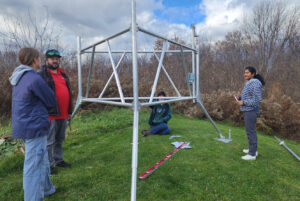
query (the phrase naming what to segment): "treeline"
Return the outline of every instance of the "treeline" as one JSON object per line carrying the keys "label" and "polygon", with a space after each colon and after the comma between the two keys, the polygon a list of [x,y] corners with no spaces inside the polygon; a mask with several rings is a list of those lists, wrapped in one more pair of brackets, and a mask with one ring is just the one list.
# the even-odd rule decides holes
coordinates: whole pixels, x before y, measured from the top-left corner
{"label": "treeline", "polygon": [[[251,65],[257,68],[258,72],[265,77],[266,84],[263,90],[264,99],[261,105],[261,115],[258,121],[258,128],[271,135],[277,134],[290,139],[300,140],[300,52],[300,9],[282,2],[262,1],[253,10],[252,14],[244,18],[243,25],[236,30],[227,34],[223,40],[215,42],[210,41],[202,35],[197,42],[200,49],[200,90],[202,94],[204,103],[212,117],[217,120],[229,119],[237,124],[242,125],[242,116],[233,100],[232,94],[239,94],[244,84],[243,72],[245,66]],[[16,46],[11,45],[10,48],[2,49],[0,57],[0,70],[1,76],[0,80],[1,102],[0,111],[1,115],[9,115],[11,107],[11,88],[8,79],[13,69],[18,65],[16,57],[18,48],[11,48]],[[149,96],[156,72],[158,61],[155,56],[143,56],[138,57],[139,73],[139,90],[140,96]],[[183,96],[188,94],[184,68],[181,54],[166,54],[163,64],[175,84]],[[95,60],[89,97],[98,97],[101,91],[112,72],[111,65],[107,57],[97,56]],[[132,97],[132,75],[131,58],[129,54],[124,59],[118,70],[124,94]],[[77,76],[76,59],[74,55],[70,55],[62,61],[62,66],[66,68],[71,79],[73,94],[77,95]],[[190,102],[174,103],[173,110],[191,116],[204,117],[203,113]],[[176,95],[165,75],[162,71],[157,90],[165,90],[171,96]],[[118,96],[118,92],[114,79],[104,96]],[[90,64],[88,57],[83,65],[83,83],[87,83],[88,68]],[[185,52],[184,56],[187,69],[191,73],[191,55]],[[161,49],[162,41],[158,40],[155,44],[155,49]],[[170,45],[168,49],[179,49],[175,45]],[[89,104],[84,107],[99,107],[94,104]],[[183,43],[189,44],[178,38],[173,38]],[[117,62],[120,57],[116,55],[115,60]]]}

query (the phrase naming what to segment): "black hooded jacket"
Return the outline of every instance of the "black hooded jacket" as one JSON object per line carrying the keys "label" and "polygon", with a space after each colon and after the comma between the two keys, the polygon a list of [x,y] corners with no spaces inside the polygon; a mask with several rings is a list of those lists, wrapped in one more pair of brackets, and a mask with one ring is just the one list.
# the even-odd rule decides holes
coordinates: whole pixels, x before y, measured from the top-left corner
{"label": "black hooded jacket", "polygon": [[[53,79],[50,73],[48,72],[47,67],[46,65],[43,65],[39,71],[38,72],[38,73],[46,82],[51,89],[55,92],[55,84]],[[68,114],[72,114],[73,107],[72,100],[72,93],[71,91],[69,78],[68,78],[64,69],[60,68],[59,69],[60,71],[62,76],[63,76],[66,82],[67,87],[69,92],[70,100],[69,98],[69,103]],[[57,107],[50,110],[49,113],[50,116],[58,116],[60,115],[60,111],[58,105],[57,106]]]}

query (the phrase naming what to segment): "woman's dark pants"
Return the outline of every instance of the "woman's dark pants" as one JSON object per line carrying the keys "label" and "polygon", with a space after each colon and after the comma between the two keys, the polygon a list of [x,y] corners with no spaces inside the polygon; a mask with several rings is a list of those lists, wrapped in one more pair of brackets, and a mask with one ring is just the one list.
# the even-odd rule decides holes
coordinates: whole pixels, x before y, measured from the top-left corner
{"label": "woman's dark pants", "polygon": [[256,156],[257,146],[257,142],[256,125],[256,120],[258,116],[258,113],[255,111],[246,111],[248,112],[244,112],[244,115],[245,127],[248,139],[249,147],[249,152],[248,154],[252,156]]}

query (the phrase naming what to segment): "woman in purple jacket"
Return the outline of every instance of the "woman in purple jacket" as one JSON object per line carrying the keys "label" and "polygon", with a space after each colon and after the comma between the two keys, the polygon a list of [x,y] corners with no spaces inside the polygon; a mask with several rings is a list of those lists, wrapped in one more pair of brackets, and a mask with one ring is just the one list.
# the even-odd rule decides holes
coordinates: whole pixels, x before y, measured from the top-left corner
{"label": "woman in purple jacket", "polygon": [[259,105],[262,99],[262,87],[265,83],[264,78],[260,75],[256,73],[256,69],[251,66],[246,66],[244,73],[244,77],[247,82],[246,83],[242,91],[242,94],[237,103],[240,107],[240,109],[244,115],[245,127],[248,139],[249,149],[243,149],[243,152],[247,154],[241,158],[244,160],[255,160],[258,154],[257,149],[257,143],[256,124],[256,120],[259,114]]}
{"label": "woman in purple jacket", "polygon": [[17,139],[22,139],[25,145],[25,155],[23,177],[24,201],[40,201],[45,199],[43,197],[54,193],[55,189],[50,179],[50,169],[46,145],[47,143],[47,136],[49,128],[48,110],[57,106],[55,95],[45,82],[35,71],[40,68],[41,62],[38,50],[31,48],[23,48],[19,51],[18,58],[21,65],[16,68],[9,79],[12,86],[12,136]]}

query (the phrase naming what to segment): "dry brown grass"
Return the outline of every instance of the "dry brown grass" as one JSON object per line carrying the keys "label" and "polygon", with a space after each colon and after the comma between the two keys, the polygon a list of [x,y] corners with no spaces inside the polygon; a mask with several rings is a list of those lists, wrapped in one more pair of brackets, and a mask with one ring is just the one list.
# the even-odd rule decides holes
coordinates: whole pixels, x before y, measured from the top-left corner
{"label": "dry brown grass", "polygon": [[[264,98],[261,104],[261,114],[257,121],[257,128],[267,134],[272,135],[276,134],[282,137],[300,141],[300,103],[296,103],[292,98],[286,95],[282,89],[281,83],[273,83],[269,88],[264,90]],[[233,95],[240,93],[236,91],[225,91],[220,89],[220,90],[211,92],[211,93],[202,94],[203,103],[212,118],[218,121],[229,120],[238,125],[243,125],[243,116],[233,98]],[[1,116],[9,117],[11,112],[11,86],[9,83],[8,79],[13,69],[9,70],[1,69],[0,88],[1,93],[0,100],[1,104],[0,108]],[[205,118],[203,113],[198,106],[190,101],[185,101],[172,104],[172,111],[183,114],[189,117]],[[149,67],[140,72],[139,91],[139,96],[148,96],[151,92],[151,88],[153,81],[153,73]],[[111,72],[111,69],[98,76],[94,76],[91,82],[89,97],[98,97],[108,78]],[[120,77],[124,95],[127,96],[132,96],[132,79],[130,73],[130,69],[122,69],[128,73],[123,73]],[[75,103],[77,95],[77,69],[67,69],[71,84]],[[161,77],[159,81],[157,91],[164,90],[170,96],[175,95],[174,90],[168,85],[165,77]],[[114,79],[105,94],[105,97],[115,97],[119,96]],[[82,106],[83,109],[96,108],[103,108],[103,105],[87,103]],[[183,80],[178,81],[178,86],[181,93],[187,95],[188,91],[184,89],[185,85]],[[86,68],[83,72],[83,83],[87,82],[87,71]],[[85,95],[86,85],[84,83],[83,87],[83,95]],[[172,71],[169,76],[177,73]]]}
{"label": "dry brown grass", "polygon": [[4,68],[3,67],[0,71],[1,76],[0,77],[0,104],[1,102],[0,111],[1,116],[6,116],[10,115],[11,109],[11,108],[12,88],[8,80],[11,75],[11,71]]}

